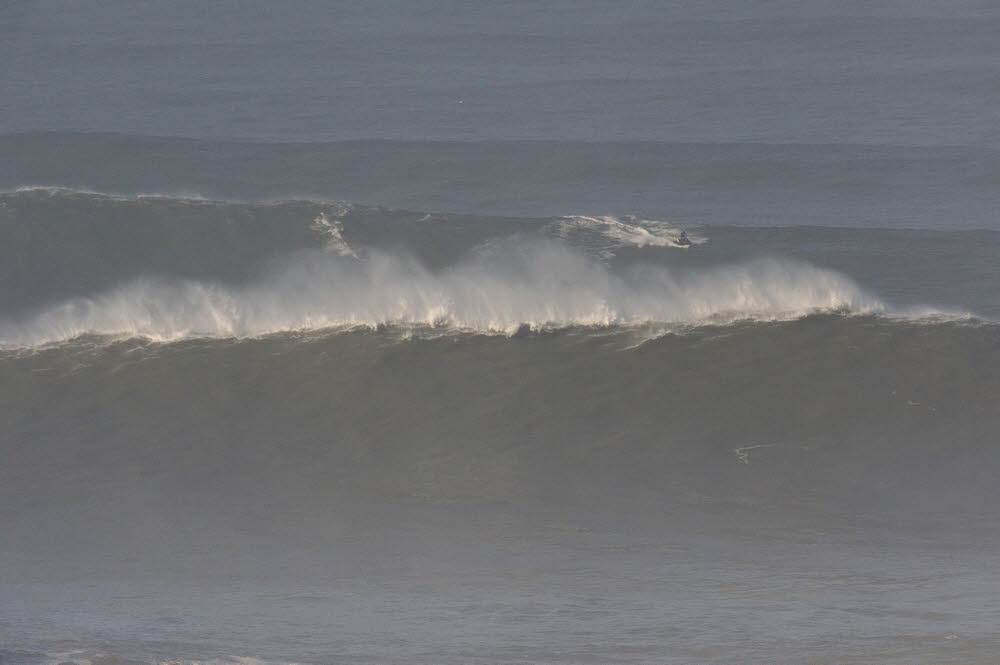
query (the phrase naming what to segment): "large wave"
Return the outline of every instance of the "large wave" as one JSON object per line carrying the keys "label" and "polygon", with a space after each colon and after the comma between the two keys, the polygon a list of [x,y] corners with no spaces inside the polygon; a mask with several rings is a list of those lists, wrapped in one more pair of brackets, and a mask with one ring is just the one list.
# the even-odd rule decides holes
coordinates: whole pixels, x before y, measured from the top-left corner
{"label": "large wave", "polygon": [[0,345],[30,346],[69,339],[84,334],[135,336],[164,341],[193,336],[222,337],[258,336],[282,331],[351,326],[422,325],[490,333],[512,333],[525,326],[535,329],[576,326],[613,326],[660,322],[686,325],[751,319],[771,320],[792,318],[820,311],[883,312],[887,308],[841,273],[794,261],[767,259],[684,273],[660,266],[634,265],[620,274],[578,252],[551,242],[512,241],[488,254],[475,253],[452,267],[433,272],[415,259],[373,250],[361,260],[349,252],[302,252],[268,277],[242,288],[204,281],[143,278],[94,296],[72,299],[20,320],[0,323]]}
{"label": "large wave", "polygon": [[[941,310],[914,307],[923,302],[954,302],[990,316],[997,306],[989,289],[970,296],[960,280],[929,280],[912,266],[928,264],[984,283],[995,270],[993,235],[948,239],[933,233],[848,232],[843,230],[690,228],[693,250],[678,248],[681,228],[668,222],[625,217],[494,218],[401,211],[331,202],[288,201],[269,204],[242,204],[164,197],[113,196],[52,188],[31,188],[0,196],[0,221],[6,241],[0,245],[0,347],[24,347],[66,340],[85,333],[173,340],[194,336],[243,337],[333,327],[400,325],[510,334],[524,327],[617,326],[657,323],[679,326],[793,318],[821,311],[936,316]],[[904,307],[890,307],[866,287]],[[848,274],[864,281],[863,289]]]}

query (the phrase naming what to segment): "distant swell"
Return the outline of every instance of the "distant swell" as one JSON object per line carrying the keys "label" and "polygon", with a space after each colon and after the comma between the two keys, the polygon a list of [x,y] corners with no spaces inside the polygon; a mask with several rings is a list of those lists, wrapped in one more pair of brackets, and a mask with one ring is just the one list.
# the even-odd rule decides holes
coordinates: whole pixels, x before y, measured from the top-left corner
{"label": "distant swell", "polygon": [[490,333],[513,333],[525,325],[535,329],[575,326],[614,326],[657,322],[683,324],[722,323],[745,319],[770,320],[793,318],[821,311],[884,313],[885,306],[839,273],[795,261],[764,259],[723,267],[681,273],[661,266],[634,266],[620,274],[574,250],[549,242],[512,242],[486,255],[471,255],[453,267],[433,272],[416,260],[374,251],[362,260],[350,255],[316,252],[300,254],[279,271],[249,286],[237,288],[204,281],[142,278],[92,297],[72,299],[21,320],[0,323],[0,343],[7,347],[32,346],[65,340],[84,334],[141,337],[164,341],[194,336],[219,337],[258,336],[276,332],[350,326],[423,325]]}

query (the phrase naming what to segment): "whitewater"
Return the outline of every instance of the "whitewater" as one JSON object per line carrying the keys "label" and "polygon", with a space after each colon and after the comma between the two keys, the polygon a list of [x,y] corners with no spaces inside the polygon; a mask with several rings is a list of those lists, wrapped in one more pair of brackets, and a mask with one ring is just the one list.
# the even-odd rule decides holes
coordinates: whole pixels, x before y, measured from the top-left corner
{"label": "whitewater", "polygon": [[491,255],[489,259],[463,263],[442,274],[431,274],[422,265],[378,253],[352,263],[340,258],[304,256],[265,284],[234,290],[217,284],[187,281],[175,284],[148,278],[105,293],[56,305],[24,322],[0,326],[0,344],[7,346],[37,346],[90,334],[146,338],[164,342],[189,337],[247,337],[287,331],[329,328],[419,325],[460,330],[513,334],[524,327],[534,330],[580,326],[610,326],[658,323],[689,324],[793,318],[824,311],[859,313],[882,312],[883,306],[839,274],[792,262],[760,261],[679,279],[665,270],[635,268],[625,276],[612,275],[598,264],[559,248],[536,245]]}
{"label": "whitewater", "polygon": [[[546,219],[522,219],[513,231],[501,222],[473,244],[457,245],[451,257],[430,269],[416,248],[436,244],[436,234],[451,235],[453,219],[405,213],[401,223],[395,219],[401,213],[335,203],[297,202],[252,205],[155,196],[121,196],[46,188],[22,188],[3,197],[11,235],[23,224],[21,205],[60,203],[74,216],[87,207],[120,209],[127,214],[167,215],[179,205],[205,225],[240,208],[265,217],[278,216],[287,207],[305,242],[258,264],[254,278],[241,285],[144,273],[121,275],[113,288],[44,305],[19,317],[0,321],[0,346],[9,348],[38,346],[90,335],[170,341],[193,337],[250,337],[282,332],[354,327],[409,326],[510,335],[523,330],[663,324],[678,330],[691,326],[749,321],[788,320],[818,313],[877,314],[909,320],[973,319],[971,312],[920,305],[891,308],[837,271],[795,260],[764,255],[712,265],[670,266],[670,254],[689,249],[677,243],[681,230],[667,222],[629,218],[569,216]],[[344,222],[360,212],[365,218],[369,237],[377,229],[376,247],[353,248],[345,236],[359,233],[356,222],[345,232]],[[235,230],[231,219],[222,222],[250,245],[262,243],[254,224]],[[616,252],[656,249],[661,254],[616,261]],[[410,240],[417,246],[399,248],[403,229],[418,226],[421,234]],[[139,251],[121,227],[108,225],[104,233],[123,233],[117,242]],[[707,234],[695,233],[692,246],[696,248],[710,242]],[[330,209],[306,223],[308,208]],[[168,236],[157,239],[168,247],[177,240]]]}

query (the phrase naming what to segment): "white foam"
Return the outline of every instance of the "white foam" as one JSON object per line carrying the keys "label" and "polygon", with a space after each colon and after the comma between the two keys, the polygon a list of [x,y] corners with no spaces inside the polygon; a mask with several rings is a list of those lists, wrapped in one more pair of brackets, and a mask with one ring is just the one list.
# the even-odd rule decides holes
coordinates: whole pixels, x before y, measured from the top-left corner
{"label": "white foam", "polygon": [[73,299],[19,321],[0,322],[0,345],[7,347],[35,346],[90,334],[136,337],[167,341],[191,337],[250,337],[285,331],[354,326],[433,326],[488,333],[512,333],[526,325],[536,329],[578,326],[612,326],[654,323],[715,324],[747,319],[774,320],[793,318],[820,311],[883,312],[885,307],[842,274],[800,262],[774,259],[760,260],[692,273],[683,273],[657,266],[639,266],[618,275],[599,262],[555,243],[515,243],[487,255],[477,255],[452,268],[434,273],[412,259],[370,251],[362,261],[347,251],[301,254],[283,269],[250,286],[236,288],[208,282],[143,278],[93,297]]}
{"label": "white foam", "polygon": [[[625,247],[683,247],[680,243],[682,229],[667,222],[655,220],[645,220],[626,217],[573,215],[559,218],[550,227],[551,233],[555,236],[587,250],[602,258],[612,258],[616,250]],[[687,236],[692,245],[704,244],[708,239],[700,234],[693,233]]]}
{"label": "white foam", "polygon": [[341,221],[335,217],[332,219],[325,213],[321,213],[312,222],[310,229],[325,237],[324,251],[333,251],[341,256],[346,256],[358,258],[358,256],[343,237],[343,226]]}

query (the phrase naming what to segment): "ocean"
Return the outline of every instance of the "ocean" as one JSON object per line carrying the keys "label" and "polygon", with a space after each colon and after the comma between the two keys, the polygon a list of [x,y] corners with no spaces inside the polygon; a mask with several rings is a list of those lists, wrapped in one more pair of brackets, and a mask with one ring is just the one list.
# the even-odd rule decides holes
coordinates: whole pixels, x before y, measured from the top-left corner
{"label": "ocean", "polygon": [[551,665],[987,665],[1000,661],[1000,142],[1000,7],[988,2],[519,2],[63,2],[39,0],[0,7],[0,665]]}

